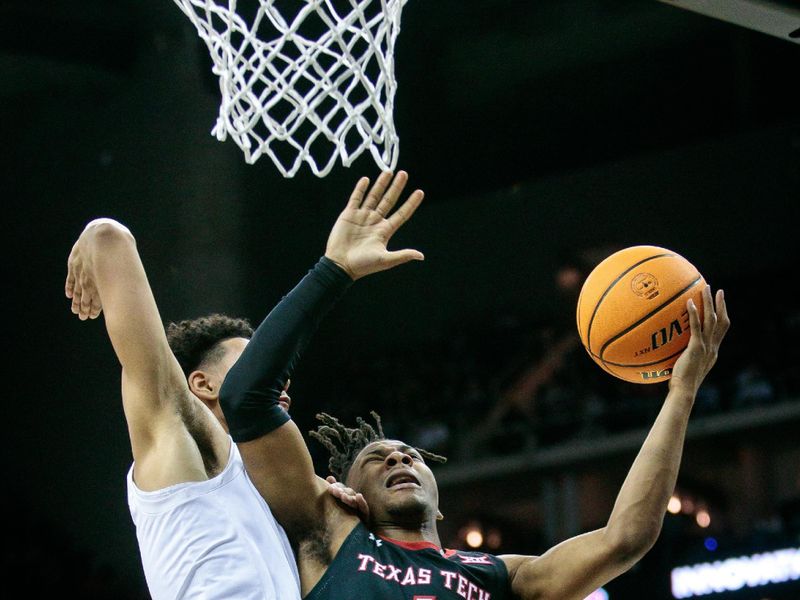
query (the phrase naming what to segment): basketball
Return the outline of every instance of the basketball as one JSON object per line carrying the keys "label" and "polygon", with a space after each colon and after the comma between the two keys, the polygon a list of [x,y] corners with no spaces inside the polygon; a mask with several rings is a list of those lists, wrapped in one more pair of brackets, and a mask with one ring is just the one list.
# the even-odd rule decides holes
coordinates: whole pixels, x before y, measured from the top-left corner
{"label": "basketball", "polygon": [[681,255],[662,247],[642,245],[629,247],[612,254],[599,263],[587,277],[582,287],[577,305],[577,325],[582,344],[592,359],[609,374],[628,382],[645,384],[663,382],[670,378],[674,364],[687,345],[690,336],[689,317],[685,304],[689,298],[693,299],[702,320],[703,308],[702,293],[706,283],[699,271]]}

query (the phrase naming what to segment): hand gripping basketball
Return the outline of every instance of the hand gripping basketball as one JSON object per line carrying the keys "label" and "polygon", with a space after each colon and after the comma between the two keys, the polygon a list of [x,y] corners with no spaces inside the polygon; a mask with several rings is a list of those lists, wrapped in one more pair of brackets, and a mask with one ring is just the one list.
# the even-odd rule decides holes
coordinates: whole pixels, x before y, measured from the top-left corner
{"label": "hand gripping basketball", "polygon": [[634,246],[616,252],[599,263],[588,276],[582,288],[577,307],[577,324],[582,343],[593,360],[611,375],[633,383],[657,383],[670,379],[675,363],[688,344],[690,336],[689,314],[686,308],[687,299],[693,299],[702,319],[702,296],[706,283],[699,271],[686,259],[673,251],[655,246]]}

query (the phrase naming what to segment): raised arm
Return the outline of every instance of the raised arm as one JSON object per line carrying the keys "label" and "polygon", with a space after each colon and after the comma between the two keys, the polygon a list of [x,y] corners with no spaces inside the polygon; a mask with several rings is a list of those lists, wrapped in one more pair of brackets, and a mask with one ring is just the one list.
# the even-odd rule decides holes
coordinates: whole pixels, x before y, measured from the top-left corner
{"label": "raised arm", "polygon": [[136,469],[136,483],[144,489],[156,489],[191,478],[204,479],[206,474],[200,456],[186,432],[180,417],[195,409],[183,374],[169,347],[157,307],[138,253],[135,239],[127,227],[112,219],[102,218],[88,223],[73,247],[68,259],[65,293],[72,301],[72,310],[81,320],[95,319],[103,312],[108,335],[122,368],[122,389],[123,403]]}
{"label": "raised arm", "polygon": [[620,490],[607,525],[601,529],[572,538],[554,547],[540,557],[502,556],[509,569],[512,590],[518,598],[544,600],[581,600],[593,591],[628,570],[648,552],[659,536],[668,500],[675,487],[690,413],[699,387],[707,374],[716,362],[719,346],[730,324],[722,290],[717,292],[715,308],[710,289],[706,287],[703,296],[705,321],[701,324],[697,309],[690,299],[687,304],[691,330],[691,336],[688,346],[674,367],[666,399]]}
{"label": "raised arm", "polygon": [[354,280],[369,274],[388,269],[411,260],[423,260],[422,254],[415,250],[387,251],[387,245],[393,234],[414,212],[424,196],[418,189],[389,216],[407,181],[407,174],[401,171],[394,177],[388,172],[382,174],[367,194],[369,182],[365,177],[360,180],[330,233],[324,257],[273,310],[259,327],[240,358],[227,375],[221,391],[220,401],[232,436],[238,445],[251,478],[293,541],[297,543],[312,531],[318,531],[326,525],[326,482],[315,475],[312,461],[301,432],[278,405],[280,392],[321,320]]}

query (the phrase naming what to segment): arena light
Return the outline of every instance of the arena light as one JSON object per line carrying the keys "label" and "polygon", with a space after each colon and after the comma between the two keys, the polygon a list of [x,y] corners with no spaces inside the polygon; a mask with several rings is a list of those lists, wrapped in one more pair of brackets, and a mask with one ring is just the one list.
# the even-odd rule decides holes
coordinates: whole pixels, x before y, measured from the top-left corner
{"label": "arena light", "polygon": [[708,551],[712,552],[718,549],[718,541],[713,537],[708,537],[704,539],[704,546]]}
{"label": "arena light", "polygon": [[711,523],[711,519],[710,515],[708,511],[704,509],[700,509],[696,514],[696,522],[701,528],[705,528],[709,527]]}
{"label": "arena light", "polygon": [[479,528],[472,528],[466,533],[465,540],[468,546],[475,548],[480,547],[483,543],[483,534]]}
{"label": "arena light", "polygon": [[501,546],[502,542],[502,535],[499,530],[495,529],[490,529],[486,535],[485,542],[488,547],[493,550],[497,550]]}
{"label": "arena light", "polygon": [[739,590],[746,587],[751,588],[790,581],[800,580],[800,548],[788,548],[779,550],[732,558],[711,563],[704,563],[674,568],[671,573],[671,586],[673,598],[680,599],[715,594]]}
{"label": "arena light", "polygon": [[667,508],[668,512],[672,514],[676,514],[680,513],[682,507],[682,503],[680,498],[674,495],[669,499]]}

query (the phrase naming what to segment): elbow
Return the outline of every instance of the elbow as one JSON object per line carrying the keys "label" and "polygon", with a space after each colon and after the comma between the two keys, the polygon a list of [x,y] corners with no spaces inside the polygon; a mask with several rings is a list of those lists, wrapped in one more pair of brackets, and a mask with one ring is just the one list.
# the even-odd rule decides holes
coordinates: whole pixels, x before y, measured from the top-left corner
{"label": "elbow", "polygon": [[236,367],[235,364],[224,380],[219,392],[218,400],[220,407],[225,414],[236,415],[245,410],[245,407],[265,404],[264,400],[254,384],[235,375],[232,378],[231,373]]}
{"label": "elbow", "polygon": [[625,524],[610,525],[606,527],[606,537],[608,545],[614,555],[621,557],[626,562],[636,562],[651,550],[657,541],[661,531],[662,521],[644,522],[631,521]]}
{"label": "elbow", "polygon": [[114,219],[106,218],[98,218],[89,222],[85,228],[85,234],[91,236],[95,243],[101,246],[115,246],[121,244],[129,244],[135,246],[135,239],[128,228]]}
{"label": "elbow", "polygon": [[129,229],[117,221],[107,218],[99,218],[91,221],[86,225],[77,243],[82,246],[82,251],[89,258],[88,265],[89,273],[93,277],[98,288],[104,288],[112,281],[120,281],[130,274],[119,274],[124,271],[125,267],[131,267],[139,261],[136,241]]}
{"label": "elbow", "polygon": [[243,390],[234,385],[229,385],[224,382],[218,397],[219,407],[223,414],[226,420],[229,433],[237,431],[246,425],[246,418],[242,416],[245,409],[244,399],[245,397]]}

